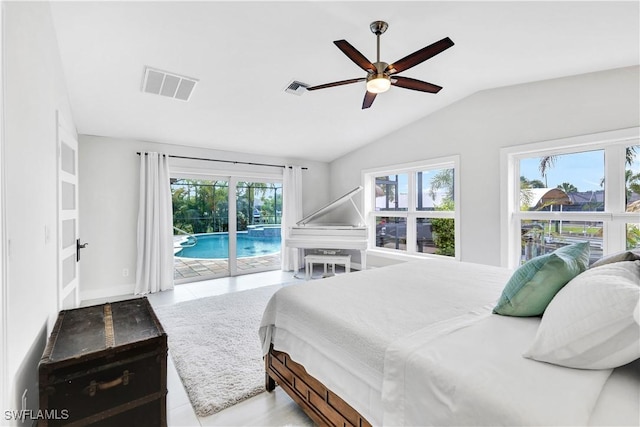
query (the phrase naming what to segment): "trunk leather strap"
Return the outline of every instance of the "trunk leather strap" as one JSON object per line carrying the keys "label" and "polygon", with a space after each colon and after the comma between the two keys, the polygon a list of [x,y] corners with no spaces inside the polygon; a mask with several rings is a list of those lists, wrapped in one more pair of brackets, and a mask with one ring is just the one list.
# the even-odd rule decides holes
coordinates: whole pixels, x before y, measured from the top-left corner
{"label": "trunk leather strap", "polygon": [[107,348],[115,347],[115,342],[112,313],[111,304],[107,303],[104,307],[104,312],[105,334],[105,344]]}

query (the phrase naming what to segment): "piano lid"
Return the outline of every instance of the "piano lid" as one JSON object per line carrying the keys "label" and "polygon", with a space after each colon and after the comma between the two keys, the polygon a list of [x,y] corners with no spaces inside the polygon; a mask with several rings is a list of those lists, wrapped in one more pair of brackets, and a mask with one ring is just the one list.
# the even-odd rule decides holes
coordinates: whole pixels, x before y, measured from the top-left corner
{"label": "piano lid", "polygon": [[363,190],[363,186],[359,186],[327,205],[321,208],[299,221],[296,225],[303,226],[307,225],[310,221],[319,217],[335,209],[339,206],[345,203],[350,201],[357,212],[362,223],[363,226],[366,222],[361,214],[352,198]]}

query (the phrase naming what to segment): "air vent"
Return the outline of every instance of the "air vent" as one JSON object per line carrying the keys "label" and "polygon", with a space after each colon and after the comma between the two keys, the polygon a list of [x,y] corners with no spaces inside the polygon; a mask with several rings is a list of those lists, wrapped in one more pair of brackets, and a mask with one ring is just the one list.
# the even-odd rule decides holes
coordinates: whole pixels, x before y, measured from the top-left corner
{"label": "air vent", "polygon": [[288,86],[285,90],[285,92],[300,96],[304,93],[306,92],[306,88],[310,86],[309,85],[298,81],[293,80]]}
{"label": "air vent", "polygon": [[196,79],[167,72],[149,67],[145,67],[142,89],[143,92],[160,95],[186,101],[188,101],[198,80]]}

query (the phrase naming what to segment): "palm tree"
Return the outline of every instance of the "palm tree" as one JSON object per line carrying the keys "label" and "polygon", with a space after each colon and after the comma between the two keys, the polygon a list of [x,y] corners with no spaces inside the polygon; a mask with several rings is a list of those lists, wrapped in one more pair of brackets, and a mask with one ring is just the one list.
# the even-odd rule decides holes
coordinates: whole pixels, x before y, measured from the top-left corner
{"label": "palm tree", "polygon": [[533,188],[545,188],[545,184],[541,181],[536,179],[530,180],[524,176],[520,176],[520,202],[521,210],[527,210],[531,204],[533,200]]}
{"label": "palm tree", "polygon": [[634,162],[636,154],[636,151],[639,146],[628,146],[626,150],[626,162],[629,166],[630,165]]}
{"label": "palm tree", "polygon": [[578,192],[578,191],[577,187],[572,184],[567,182],[563,182],[563,183],[557,186],[557,188],[562,190],[566,193],[573,193]]}
{"label": "palm tree", "polygon": [[526,177],[522,176],[520,178],[520,202],[521,210],[527,210],[530,205],[531,205],[533,197],[533,193],[531,190],[532,186],[530,181]]}
{"label": "palm tree", "polygon": [[[625,169],[625,204],[627,204],[629,199],[633,193],[640,194],[640,173],[634,174],[631,169]],[[605,178],[603,177],[600,182],[600,187],[604,187],[605,182]]]}
{"label": "palm tree", "polygon": [[630,168],[625,171],[625,181],[626,185],[625,204],[627,204],[633,193],[640,194],[640,172],[635,174],[633,172]]}
{"label": "palm tree", "polygon": [[237,195],[238,213],[242,212],[244,216],[244,221],[242,221],[242,230],[246,229],[246,225],[253,224],[254,220],[253,209],[254,211],[254,205],[256,198],[263,197],[267,189],[267,184],[262,182],[238,182],[236,187]]}
{"label": "palm tree", "polygon": [[281,184],[269,183],[264,195],[260,198],[262,203],[260,210],[262,218],[267,220],[271,224],[279,224],[280,220],[278,216],[281,212],[282,200],[282,188]]}
{"label": "palm tree", "polygon": [[552,168],[557,160],[557,156],[553,155],[555,156],[544,156],[540,158],[539,166],[539,170],[544,180],[545,188],[548,187],[547,178],[547,173],[548,169]]}
{"label": "palm tree", "polygon": [[430,188],[429,193],[433,201],[435,201],[437,194],[438,190],[445,189],[445,195],[442,200],[454,200],[454,169],[442,169],[435,175],[433,177],[430,182]]}

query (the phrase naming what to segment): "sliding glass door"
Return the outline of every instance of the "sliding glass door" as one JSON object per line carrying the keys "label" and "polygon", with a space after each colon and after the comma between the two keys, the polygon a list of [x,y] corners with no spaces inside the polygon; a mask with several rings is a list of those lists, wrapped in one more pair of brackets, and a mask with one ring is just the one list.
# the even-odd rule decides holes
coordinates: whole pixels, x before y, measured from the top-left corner
{"label": "sliding glass door", "polygon": [[238,275],[280,268],[280,226],[282,210],[282,187],[281,182],[251,179],[241,180],[235,177],[200,179],[173,178],[171,184],[173,203],[174,233],[174,275],[176,283]]}

